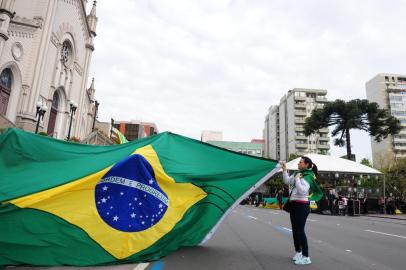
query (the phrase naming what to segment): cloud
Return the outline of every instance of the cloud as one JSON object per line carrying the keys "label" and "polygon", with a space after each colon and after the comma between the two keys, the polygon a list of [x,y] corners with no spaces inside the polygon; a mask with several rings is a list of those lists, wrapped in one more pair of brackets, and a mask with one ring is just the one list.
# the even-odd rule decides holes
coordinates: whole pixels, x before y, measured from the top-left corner
{"label": "cloud", "polygon": [[[264,120],[269,106],[276,104],[288,90],[296,87],[328,89],[328,99],[342,99],[365,98],[365,82],[380,72],[404,73],[403,60],[406,56],[404,46],[406,39],[404,32],[406,24],[402,12],[406,6],[405,1],[329,1],[207,0],[175,0],[121,0],[119,5],[114,1],[98,1],[97,14],[99,19],[90,76],[96,77],[97,98],[101,101],[100,119],[137,120],[156,122],[160,131],[168,130],[198,139],[203,129],[223,130],[225,140],[248,141],[254,138],[261,138]],[[370,145],[366,134],[357,132],[353,151],[363,157],[370,157]],[[333,153],[340,153],[345,150],[333,148]]]}

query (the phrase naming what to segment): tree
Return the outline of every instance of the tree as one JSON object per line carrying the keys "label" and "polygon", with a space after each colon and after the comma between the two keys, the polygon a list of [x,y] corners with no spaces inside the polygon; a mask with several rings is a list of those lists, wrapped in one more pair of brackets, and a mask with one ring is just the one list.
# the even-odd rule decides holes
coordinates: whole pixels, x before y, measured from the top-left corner
{"label": "tree", "polygon": [[399,120],[390,115],[389,111],[385,109],[380,109],[377,103],[366,100],[355,99],[347,102],[342,100],[337,100],[327,103],[323,108],[313,110],[311,116],[306,119],[305,126],[305,135],[307,136],[318,131],[319,129],[334,126],[334,128],[331,134],[333,137],[338,136],[334,141],[334,145],[342,147],[346,145],[347,155],[347,159],[352,159],[350,131],[352,129],[359,129],[365,131],[378,142],[390,135],[391,134],[398,134],[401,128]]}
{"label": "tree", "polygon": [[289,154],[288,161],[288,162],[297,158],[300,157],[299,155],[293,153]]}
{"label": "tree", "polygon": [[403,159],[397,159],[388,166],[382,169],[382,171],[385,175],[386,179],[386,188],[389,193],[393,193],[396,197],[406,198],[406,158],[401,158]]}
{"label": "tree", "polygon": [[360,163],[364,165],[372,168],[373,167],[369,159],[365,158],[363,158]]}

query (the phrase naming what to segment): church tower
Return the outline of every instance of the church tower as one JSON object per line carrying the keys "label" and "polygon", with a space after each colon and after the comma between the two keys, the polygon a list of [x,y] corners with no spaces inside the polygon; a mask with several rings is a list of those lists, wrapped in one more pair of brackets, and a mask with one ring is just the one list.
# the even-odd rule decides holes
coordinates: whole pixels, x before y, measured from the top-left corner
{"label": "church tower", "polygon": [[[89,96],[88,87],[88,81],[89,71],[96,33],[97,18],[96,13],[96,1],[94,1],[90,13],[86,14],[86,0],[71,0],[67,1],[43,0],[30,1],[22,0],[0,0],[0,118],[4,118],[23,129],[34,131],[38,123],[39,131],[45,132],[50,136],[64,140],[68,134],[68,126],[72,125],[70,137],[83,138],[91,132],[94,109],[94,93]],[[39,119],[36,108],[46,109],[44,117]],[[71,104],[76,108],[73,112]]]}

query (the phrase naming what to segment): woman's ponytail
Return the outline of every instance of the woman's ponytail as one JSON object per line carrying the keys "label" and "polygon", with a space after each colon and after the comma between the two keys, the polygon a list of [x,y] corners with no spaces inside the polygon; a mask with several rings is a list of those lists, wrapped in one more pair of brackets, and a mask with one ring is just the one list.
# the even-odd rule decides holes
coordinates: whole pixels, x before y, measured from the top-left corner
{"label": "woman's ponytail", "polygon": [[318,176],[318,170],[317,166],[313,163],[312,168],[311,168],[313,172],[316,177]]}

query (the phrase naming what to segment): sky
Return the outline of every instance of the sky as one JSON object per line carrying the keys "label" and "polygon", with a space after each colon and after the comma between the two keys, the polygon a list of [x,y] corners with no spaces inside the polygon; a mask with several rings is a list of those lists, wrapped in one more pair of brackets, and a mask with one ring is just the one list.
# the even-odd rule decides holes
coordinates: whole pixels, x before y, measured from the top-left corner
{"label": "sky", "polygon": [[[270,106],[278,104],[283,95],[292,88],[315,88],[326,89],[328,100],[366,98],[365,83],[379,73],[405,74],[406,44],[406,20],[402,19],[406,8],[406,0],[379,1],[317,0],[298,1],[247,0],[98,0],[97,5],[97,34],[89,77],[95,77],[96,97],[100,102],[99,121],[117,120],[155,122],[160,132],[169,131],[200,140],[202,130],[223,131],[223,140],[238,141],[250,141],[254,138],[262,138],[265,117]],[[365,157],[371,159],[370,139],[367,133],[360,131],[352,131],[352,150],[359,160]],[[331,147],[331,154],[337,156],[345,155],[345,148]],[[89,0],[88,9],[92,6]]]}

